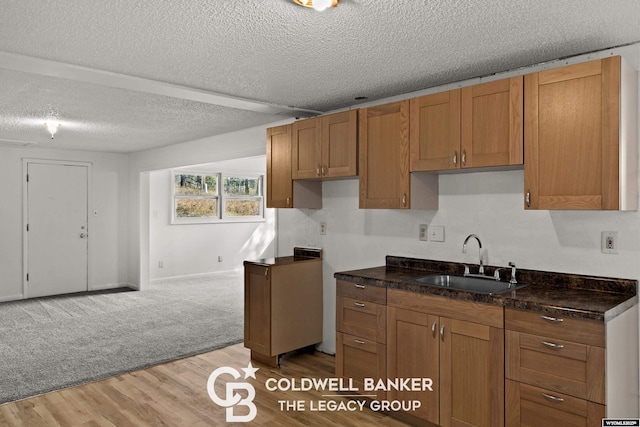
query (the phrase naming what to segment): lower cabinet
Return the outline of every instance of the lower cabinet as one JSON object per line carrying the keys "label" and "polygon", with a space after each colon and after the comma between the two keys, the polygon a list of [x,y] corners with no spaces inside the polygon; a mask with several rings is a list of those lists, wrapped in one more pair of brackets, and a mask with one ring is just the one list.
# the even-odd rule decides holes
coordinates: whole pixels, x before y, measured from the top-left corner
{"label": "lower cabinet", "polygon": [[[387,288],[379,287],[342,281],[337,281],[336,314],[336,376],[352,380],[354,386],[360,390],[364,390],[364,378],[387,379],[387,362],[386,329],[387,315],[386,298]],[[386,398],[386,392],[377,390],[373,399],[382,400]]]}
{"label": "lower cabinet", "polygon": [[582,319],[566,318],[510,309],[505,309],[506,337],[507,427],[560,425],[565,426],[599,427],[606,411],[605,400],[605,327],[603,322]]}
{"label": "lower cabinet", "polygon": [[417,425],[424,421],[445,427],[456,426],[504,427],[504,336],[502,307],[390,289],[387,294],[387,374],[389,378],[425,377],[433,379],[433,392],[405,392],[389,391],[387,400],[418,400],[422,403],[419,410],[404,414]]}

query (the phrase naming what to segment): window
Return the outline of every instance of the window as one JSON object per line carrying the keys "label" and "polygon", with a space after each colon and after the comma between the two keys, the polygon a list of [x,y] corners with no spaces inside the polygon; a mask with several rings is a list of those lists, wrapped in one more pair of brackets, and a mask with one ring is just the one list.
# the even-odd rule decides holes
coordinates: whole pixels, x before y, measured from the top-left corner
{"label": "window", "polygon": [[261,177],[255,177],[223,176],[223,194],[224,204],[223,217],[227,218],[234,217],[262,217]]}
{"label": "window", "polygon": [[173,224],[230,221],[254,221],[263,219],[263,176],[228,175],[221,173],[181,173],[174,170],[173,177]]}

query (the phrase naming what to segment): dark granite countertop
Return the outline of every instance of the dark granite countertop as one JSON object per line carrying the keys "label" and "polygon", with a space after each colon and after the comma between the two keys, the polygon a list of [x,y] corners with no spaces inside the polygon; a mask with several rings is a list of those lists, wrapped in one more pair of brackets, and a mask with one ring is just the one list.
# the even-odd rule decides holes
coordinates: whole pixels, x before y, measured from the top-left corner
{"label": "dark granite countertop", "polygon": [[271,258],[266,258],[255,260],[248,260],[244,261],[244,265],[250,264],[264,266],[286,265],[299,262],[320,261],[322,260],[322,249],[294,247],[294,256],[287,256]]}
{"label": "dark granite countertop", "polygon": [[[421,285],[415,282],[416,278],[439,273],[462,274],[462,265],[457,263],[391,256],[387,256],[385,266],[334,273],[336,279],[395,289],[400,289],[420,293],[445,296],[452,298],[498,305],[510,308],[522,309],[572,317],[607,321],[637,304],[637,280],[598,277],[520,269],[516,270],[518,283],[528,282],[529,286],[500,295],[489,295]],[[500,273],[505,281],[510,275],[510,269],[502,269]],[[492,275],[495,267],[485,266],[485,274]],[[478,265],[470,267],[477,272]]]}

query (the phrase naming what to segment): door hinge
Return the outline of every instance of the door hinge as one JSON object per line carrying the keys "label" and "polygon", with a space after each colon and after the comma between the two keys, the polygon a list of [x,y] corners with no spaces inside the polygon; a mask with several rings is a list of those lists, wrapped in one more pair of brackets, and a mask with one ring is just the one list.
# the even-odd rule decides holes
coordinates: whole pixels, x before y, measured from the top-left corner
{"label": "door hinge", "polygon": [[29,224],[27,224],[26,227],[26,231],[29,232]]}
{"label": "door hinge", "polygon": [[29,174],[27,174],[26,177],[26,182],[29,182]]}
{"label": "door hinge", "polygon": [[29,281],[29,273],[27,273],[26,278],[27,281]]}

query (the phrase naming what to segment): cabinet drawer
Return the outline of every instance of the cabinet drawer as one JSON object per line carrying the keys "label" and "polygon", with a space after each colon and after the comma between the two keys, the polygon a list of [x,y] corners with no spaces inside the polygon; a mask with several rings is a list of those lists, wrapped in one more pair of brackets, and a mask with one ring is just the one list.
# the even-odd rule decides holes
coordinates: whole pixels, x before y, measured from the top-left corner
{"label": "cabinet drawer", "polygon": [[604,322],[592,320],[570,318],[559,315],[547,315],[543,313],[522,311],[511,309],[505,309],[505,329],[570,341],[600,347],[605,347],[605,329]]}
{"label": "cabinet drawer", "polygon": [[374,286],[338,280],[337,283],[337,295],[346,297],[362,301],[367,301],[385,305],[387,301],[387,288]]}
{"label": "cabinet drawer", "polygon": [[338,297],[336,303],[337,312],[336,323],[337,331],[364,338],[382,343],[386,343],[386,306],[381,304],[344,297]]}
{"label": "cabinet drawer", "polygon": [[[336,332],[336,376],[345,378],[352,379],[354,385],[360,391],[353,394],[364,393],[364,378],[368,378],[381,379],[386,378],[386,345],[370,340],[363,339],[352,335]],[[386,393],[381,391],[371,392],[378,395],[374,399],[385,399]]]}
{"label": "cabinet drawer", "polygon": [[605,404],[605,350],[601,348],[543,336],[520,333],[512,331],[506,331],[506,374],[507,378],[556,391],[587,400]]}
{"label": "cabinet drawer", "polygon": [[506,385],[507,394],[506,417],[506,427],[513,427],[528,426],[535,427],[563,426],[588,427],[601,427],[601,421],[605,416],[605,406],[542,388],[507,380]]}

